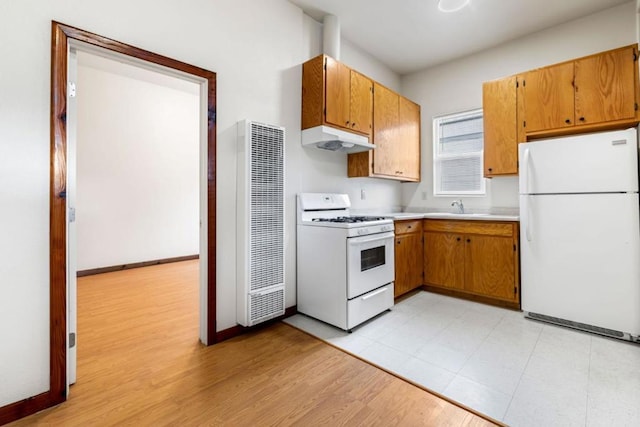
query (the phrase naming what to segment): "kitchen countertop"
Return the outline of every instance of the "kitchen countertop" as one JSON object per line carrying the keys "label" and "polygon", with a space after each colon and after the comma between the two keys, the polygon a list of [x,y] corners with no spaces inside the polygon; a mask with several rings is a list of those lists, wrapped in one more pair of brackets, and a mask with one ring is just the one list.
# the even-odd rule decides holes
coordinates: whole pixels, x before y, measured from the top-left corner
{"label": "kitchen countertop", "polygon": [[460,213],[442,212],[423,213],[423,218],[442,219],[455,219],[474,220],[497,221],[519,221],[519,215],[500,213],[491,213],[473,212],[458,214]]}
{"label": "kitchen countertop", "polygon": [[519,221],[519,215],[514,212],[505,211],[501,212],[471,212],[460,214],[461,213],[445,212],[437,212],[387,212],[379,213],[379,215],[397,220],[425,219],[423,218],[435,219],[473,220],[496,221]]}
{"label": "kitchen countertop", "polygon": [[403,212],[400,212],[396,213],[384,213],[380,215],[386,217],[396,220],[405,220],[420,219],[424,218],[425,213],[413,213],[409,212],[405,213]]}

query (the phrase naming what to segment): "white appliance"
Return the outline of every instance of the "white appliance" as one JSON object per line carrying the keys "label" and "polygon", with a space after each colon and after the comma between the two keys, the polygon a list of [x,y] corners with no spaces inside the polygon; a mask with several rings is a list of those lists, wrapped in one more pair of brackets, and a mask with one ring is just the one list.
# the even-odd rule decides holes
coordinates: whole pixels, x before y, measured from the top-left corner
{"label": "white appliance", "polygon": [[297,311],[347,331],[390,308],[394,305],[394,222],[388,218],[353,216],[349,215],[350,202],[347,194],[302,193],[298,195],[297,250]]}
{"label": "white appliance", "polygon": [[251,326],[284,314],[285,309],[284,210],[284,128],[246,120],[238,123],[237,188],[237,266],[237,322],[244,326]]}
{"label": "white appliance", "polygon": [[582,135],[519,144],[520,173],[519,177],[521,230],[521,297],[522,309],[528,317],[627,340],[638,341],[640,334],[640,228],[638,182],[638,144],[636,128],[626,130]]}
{"label": "white appliance", "polygon": [[302,146],[315,146],[322,149],[332,151],[339,151],[349,153],[354,153],[371,150],[376,147],[374,144],[370,143],[368,138],[364,136],[324,125],[314,127],[302,130]]}

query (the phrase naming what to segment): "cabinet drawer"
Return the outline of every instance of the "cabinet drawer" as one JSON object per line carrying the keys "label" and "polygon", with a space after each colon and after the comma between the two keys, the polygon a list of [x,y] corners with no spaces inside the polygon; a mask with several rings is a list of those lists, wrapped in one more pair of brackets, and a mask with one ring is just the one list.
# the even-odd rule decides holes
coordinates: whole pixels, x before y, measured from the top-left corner
{"label": "cabinet drawer", "polygon": [[450,232],[455,233],[488,235],[510,237],[514,235],[514,224],[506,222],[473,221],[455,220],[424,220],[423,225],[425,231]]}
{"label": "cabinet drawer", "polygon": [[395,221],[395,233],[396,235],[409,233],[422,232],[422,220],[405,220],[403,221]]}

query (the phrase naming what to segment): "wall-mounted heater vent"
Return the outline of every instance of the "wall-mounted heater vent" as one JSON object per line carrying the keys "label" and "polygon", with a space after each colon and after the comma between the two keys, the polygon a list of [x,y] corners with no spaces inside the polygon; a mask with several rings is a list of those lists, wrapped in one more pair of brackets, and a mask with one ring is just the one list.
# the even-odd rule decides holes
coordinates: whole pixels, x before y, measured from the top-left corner
{"label": "wall-mounted heater vent", "polygon": [[241,325],[250,326],[284,314],[285,304],[284,278],[285,274],[284,257],[284,145],[285,135],[284,128],[246,120],[238,123],[237,232],[237,320]]}

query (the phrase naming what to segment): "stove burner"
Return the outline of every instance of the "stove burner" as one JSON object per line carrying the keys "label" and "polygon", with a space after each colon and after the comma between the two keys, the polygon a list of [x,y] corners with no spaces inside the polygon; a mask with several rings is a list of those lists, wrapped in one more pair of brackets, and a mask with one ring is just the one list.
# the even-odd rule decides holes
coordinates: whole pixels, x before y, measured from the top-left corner
{"label": "stove burner", "polygon": [[315,218],[311,221],[320,222],[325,222],[346,223],[358,223],[384,220],[387,218],[381,217],[359,216],[341,216],[343,217],[329,218]]}

